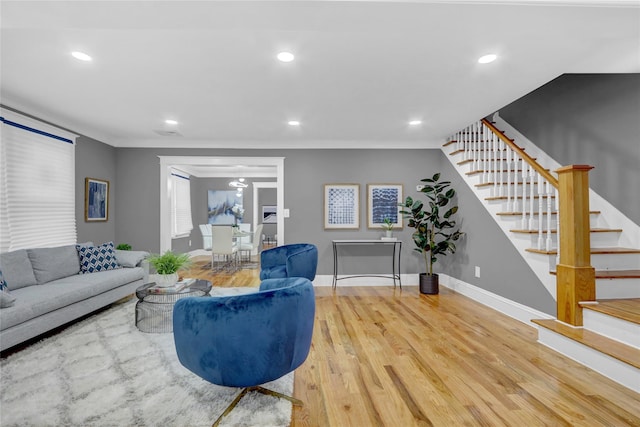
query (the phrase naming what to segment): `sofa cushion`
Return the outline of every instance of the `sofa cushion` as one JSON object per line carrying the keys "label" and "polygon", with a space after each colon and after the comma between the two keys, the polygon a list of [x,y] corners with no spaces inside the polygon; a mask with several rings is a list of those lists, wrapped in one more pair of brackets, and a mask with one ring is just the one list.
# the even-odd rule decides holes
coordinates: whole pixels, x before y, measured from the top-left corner
{"label": "sofa cushion", "polygon": [[0,254],[0,269],[2,270],[5,282],[10,290],[15,290],[23,287],[35,285],[37,284],[36,278],[33,271],[32,265],[29,258],[27,250],[24,249]]}
{"label": "sofa cushion", "polygon": [[77,246],[77,251],[80,258],[80,273],[85,274],[121,268],[117,261],[113,242],[108,242],[98,246]]}
{"label": "sofa cushion", "polygon": [[39,285],[65,277],[79,274],[80,266],[77,252],[74,245],[66,245],[68,246],[29,249],[27,250],[37,282]]}
{"label": "sofa cushion", "polygon": [[119,250],[115,249],[115,254],[118,264],[124,267],[133,267],[137,266],[140,262],[149,256],[149,253],[145,251]]}

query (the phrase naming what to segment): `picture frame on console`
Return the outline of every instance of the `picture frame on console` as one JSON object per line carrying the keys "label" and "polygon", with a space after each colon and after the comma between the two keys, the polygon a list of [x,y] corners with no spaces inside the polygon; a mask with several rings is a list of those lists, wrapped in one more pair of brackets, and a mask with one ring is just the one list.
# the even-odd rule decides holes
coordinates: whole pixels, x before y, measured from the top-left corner
{"label": "picture frame on console", "polygon": [[84,211],[85,217],[85,222],[104,222],[108,221],[109,203],[109,182],[110,181],[87,177],[85,179],[85,207]]}
{"label": "picture frame on console", "polygon": [[386,228],[385,223],[385,218],[388,218],[391,222],[393,229],[402,229],[403,225],[403,217],[400,212],[401,208],[400,203],[403,202],[403,184],[367,184],[367,227],[371,229],[379,229],[382,227]]}
{"label": "picture frame on console", "polygon": [[360,202],[359,198],[360,188],[360,184],[343,184],[324,184],[324,229],[359,229],[360,225],[359,221],[360,211]]}

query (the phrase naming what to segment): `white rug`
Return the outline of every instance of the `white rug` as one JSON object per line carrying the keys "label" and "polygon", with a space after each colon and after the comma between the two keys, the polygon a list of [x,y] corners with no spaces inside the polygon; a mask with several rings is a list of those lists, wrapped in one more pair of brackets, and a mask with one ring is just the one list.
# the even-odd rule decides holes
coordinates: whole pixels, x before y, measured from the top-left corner
{"label": "white rug", "polygon": [[[44,340],[8,357],[0,362],[0,425],[7,426],[210,426],[241,390],[217,386],[203,380],[183,367],[178,361],[172,334],[149,334],[140,332],[134,325],[135,299],[118,305],[68,328],[61,333]],[[224,426],[289,426],[291,414],[291,402],[257,393],[251,393],[243,398],[238,406],[222,421]],[[293,388],[293,372],[265,386],[291,396]],[[252,288],[216,288],[212,294],[254,292]]]}

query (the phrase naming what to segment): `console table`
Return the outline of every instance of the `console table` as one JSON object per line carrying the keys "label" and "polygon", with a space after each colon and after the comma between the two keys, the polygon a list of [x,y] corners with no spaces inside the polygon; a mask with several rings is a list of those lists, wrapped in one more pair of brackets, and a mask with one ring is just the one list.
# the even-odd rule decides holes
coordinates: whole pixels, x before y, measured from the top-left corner
{"label": "console table", "polygon": [[[333,252],[333,262],[334,266],[333,271],[333,280],[332,285],[334,289],[337,285],[337,281],[344,279],[356,277],[383,277],[392,278],[394,286],[395,287],[397,281],[401,289],[400,268],[400,259],[402,242],[399,240],[363,239],[354,239],[352,240],[332,240]],[[338,264],[339,258],[338,247],[344,245],[383,245],[392,246],[392,275],[386,274],[382,275],[378,274],[366,275],[351,275],[340,277],[338,277]]]}

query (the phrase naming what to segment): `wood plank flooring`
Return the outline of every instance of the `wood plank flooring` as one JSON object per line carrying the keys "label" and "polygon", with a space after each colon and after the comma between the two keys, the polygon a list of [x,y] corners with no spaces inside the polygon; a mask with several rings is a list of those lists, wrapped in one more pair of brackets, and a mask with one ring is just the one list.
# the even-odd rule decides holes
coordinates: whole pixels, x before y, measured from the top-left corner
{"label": "wood plank flooring", "polygon": [[306,402],[303,408],[294,408],[291,426],[610,426],[640,426],[640,396],[593,371],[537,343],[536,330],[445,288],[436,296],[420,295],[417,287],[406,286],[403,290],[386,287],[362,287],[316,288],[317,311],[312,348],[307,361],[296,370],[294,396]]}

